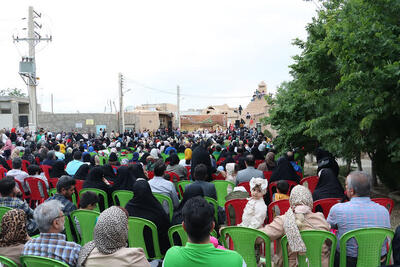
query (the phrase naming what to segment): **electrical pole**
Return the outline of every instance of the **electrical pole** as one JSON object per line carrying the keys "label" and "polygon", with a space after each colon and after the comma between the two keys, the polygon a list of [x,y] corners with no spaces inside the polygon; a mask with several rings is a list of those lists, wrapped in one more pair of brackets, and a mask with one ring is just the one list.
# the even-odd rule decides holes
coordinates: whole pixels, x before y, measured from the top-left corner
{"label": "electrical pole", "polygon": [[178,84],[177,89],[177,126],[180,130],[181,127],[180,116],[180,88]]}
{"label": "electrical pole", "polygon": [[41,30],[42,26],[34,20],[37,18],[41,18],[41,14],[35,11],[31,5],[28,10],[28,37],[26,38],[13,37],[14,42],[27,41],[29,46],[29,52],[27,58],[23,58],[20,64],[20,68],[19,73],[22,78],[28,87],[29,103],[30,112],[29,117],[29,129],[36,132],[38,124],[36,87],[37,85],[36,71],[35,52],[35,46],[41,41],[52,41],[52,36],[47,37],[43,38],[35,29],[37,28]]}
{"label": "electrical pole", "polygon": [[119,95],[120,113],[120,121],[121,119],[120,126],[120,133],[124,133],[125,129],[124,113],[123,98],[123,77],[122,73],[119,73]]}
{"label": "electrical pole", "polygon": [[53,93],[51,93],[51,110],[52,114],[54,114],[53,103]]}

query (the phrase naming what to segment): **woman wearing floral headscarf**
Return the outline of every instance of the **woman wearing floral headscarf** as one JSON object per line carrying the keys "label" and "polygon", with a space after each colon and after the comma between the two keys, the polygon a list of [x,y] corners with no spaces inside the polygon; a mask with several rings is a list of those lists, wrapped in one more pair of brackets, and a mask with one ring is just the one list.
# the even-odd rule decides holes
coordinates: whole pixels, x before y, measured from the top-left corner
{"label": "woman wearing floral headscarf", "polygon": [[116,206],[112,206],[101,213],[97,221],[93,234],[93,240],[88,243],[81,249],[78,262],[78,266],[86,266],[90,267],[99,266],[122,266],[145,267],[150,266],[147,260],[143,248],[126,248],[128,237],[128,216],[126,210]]}
{"label": "woman wearing floral headscarf", "polygon": [[[275,217],[272,222],[260,230],[264,231],[272,241],[279,239],[286,235],[288,240],[289,264],[290,267],[298,266],[297,261],[297,253],[306,253],[306,248],[300,234],[300,230],[330,230],[330,226],[325,219],[322,213],[319,212],[315,213],[312,212],[313,205],[313,201],[311,193],[305,186],[298,185],[293,188],[289,198],[290,206],[289,210],[284,215]],[[277,246],[277,254],[272,259],[276,266],[283,266],[282,252],[281,251],[280,246]],[[329,250],[325,244],[322,251],[322,266],[329,266]]]}
{"label": "woman wearing floral headscarf", "polygon": [[0,255],[4,256],[12,260],[18,264],[20,264],[20,259],[19,259],[24,248],[24,244],[28,241],[29,237],[26,230],[26,215],[24,211],[19,209],[13,209],[8,211],[3,215],[1,223],[0,242]]}

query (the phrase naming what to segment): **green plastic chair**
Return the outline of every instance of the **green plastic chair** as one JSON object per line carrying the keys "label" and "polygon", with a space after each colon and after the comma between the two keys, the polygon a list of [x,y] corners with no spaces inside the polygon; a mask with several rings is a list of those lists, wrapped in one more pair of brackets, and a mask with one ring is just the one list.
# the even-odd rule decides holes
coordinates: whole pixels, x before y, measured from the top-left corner
{"label": "green plastic chair", "polygon": [[53,196],[57,193],[57,189],[56,188],[52,188],[48,190],[48,194],[50,198],[51,197]]}
{"label": "green plastic chair", "polygon": [[108,162],[108,157],[106,156],[99,156],[100,164],[101,165],[107,164]]}
{"label": "green plastic chair", "polygon": [[169,197],[165,195],[158,193],[153,193],[154,197],[158,200],[163,207],[164,207],[166,201],[167,205],[168,203],[168,207],[169,213],[170,221],[172,221],[173,213],[173,208],[174,210],[172,199]]}
{"label": "green plastic chair", "polygon": [[183,153],[177,153],[179,160],[185,159],[185,154]]}
{"label": "green plastic chair", "polygon": [[[71,213],[71,220],[72,220],[75,231],[79,240],[80,245],[82,246],[89,242],[93,240],[93,232],[98,218],[100,214],[99,212],[90,210],[83,210],[79,209],[81,210],[76,210]],[[81,232],[80,234],[79,232],[76,223],[75,218],[78,220]]]}
{"label": "green plastic chair", "polygon": [[184,181],[180,181],[176,183],[177,189],[178,195],[179,193],[179,197],[182,201],[183,197],[183,193],[185,192],[185,187],[190,184],[194,182],[193,181],[183,180]]}
{"label": "green plastic chair", "polygon": [[[354,238],[357,242],[358,249],[357,266],[380,266],[381,254],[381,250],[386,238],[390,238],[390,243],[389,250],[387,255],[386,265],[390,265],[389,264],[391,256],[392,245],[392,241],[394,234],[392,230],[384,228],[363,228],[350,231],[342,235],[339,242],[340,246],[340,252],[346,252],[346,244],[349,239]],[[346,267],[346,253],[341,253],[340,254],[340,267]]]}
{"label": "green plastic chair", "polygon": [[12,210],[12,208],[3,206],[0,206],[0,232],[1,230],[1,224],[2,218],[7,211]]}
{"label": "green plastic chair", "polygon": [[66,238],[67,241],[75,242],[76,241],[73,234],[72,233],[72,227],[74,226],[71,226],[71,221],[69,217],[70,216],[65,216],[65,221],[64,225]]}
{"label": "green plastic chair", "polygon": [[132,160],[133,158],[133,154],[131,153],[129,154],[128,154],[125,156],[129,159],[127,160]]}
{"label": "green plastic chair", "polygon": [[164,153],[161,153],[162,158],[164,161],[165,163],[165,161],[168,157],[169,156]]}
{"label": "green plastic chair", "polygon": [[97,152],[89,152],[90,156],[98,155],[97,154]]}
{"label": "green plastic chair", "polygon": [[2,266],[11,267],[18,267],[17,263],[16,263],[12,260],[6,257],[2,256],[0,256],[0,263],[4,265]]}
{"label": "green plastic chair", "polygon": [[188,240],[188,238],[187,234],[184,230],[182,225],[180,223],[179,225],[175,225],[169,228],[168,233],[168,235],[171,246],[176,246],[179,244],[175,244],[174,241],[173,237],[174,233],[176,233],[178,234],[181,241],[181,246],[185,246]]}
{"label": "green plastic chair", "polygon": [[218,203],[215,199],[208,197],[205,196],[204,198],[206,201],[214,206],[214,216],[216,224],[218,224]]}
{"label": "green plastic chair", "polygon": [[21,262],[22,266],[31,267],[69,267],[69,265],[63,262],[56,260],[44,257],[36,256],[29,256],[25,255],[20,257]]}
{"label": "green plastic chair", "polygon": [[[142,218],[134,217],[129,217],[128,224],[129,231],[128,236],[128,243],[129,247],[141,247],[144,251],[147,259],[162,259],[163,257],[160,250],[158,238],[158,233],[156,225],[152,222],[148,220]],[[147,227],[151,230],[152,234],[152,238],[155,256],[150,258],[147,251],[146,244],[144,238],[144,228]]]}
{"label": "green plastic chair", "polygon": [[[134,195],[132,191],[126,190],[117,190],[112,193],[112,196],[114,205],[118,206],[118,204],[119,201],[119,206],[124,207],[125,207],[128,202],[132,199]],[[118,200],[118,202],[117,203],[117,198]]]}
{"label": "green plastic chair", "polygon": [[[336,249],[337,240],[336,236],[332,233],[327,231],[317,230],[305,230],[300,232],[307,249],[306,255],[302,255],[298,254],[297,258],[299,267],[306,267],[310,266],[317,267],[322,267],[321,263],[322,247],[327,239],[331,240],[332,244],[331,246],[329,266],[332,267],[334,266],[334,262]],[[288,252],[288,242],[286,234],[281,240],[282,254],[284,267],[289,267]]]}
{"label": "green plastic chair", "polygon": [[235,186],[235,184],[231,182],[227,181],[219,180],[214,180],[216,181],[212,181],[212,182],[215,186],[217,194],[217,201],[219,206],[224,207],[224,206],[226,202],[225,198],[228,194],[228,187],[231,187],[232,191]]}
{"label": "green plastic chair", "polygon": [[[81,198],[83,193],[90,191],[96,193],[98,196],[103,198],[104,206],[104,210],[107,209],[108,207],[108,197],[106,192],[102,190],[94,188],[85,188],[81,190],[80,190],[79,194],[79,198]],[[95,211],[101,212],[100,209],[99,205],[97,205],[94,210]]]}
{"label": "green plastic chair", "polygon": [[231,244],[233,243],[233,250],[237,251],[243,258],[249,267],[253,266],[257,266],[255,250],[254,246],[255,242],[258,237],[264,240],[266,266],[271,267],[271,254],[270,256],[271,248],[271,242],[268,236],[264,232],[254,229],[244,227],[234,226],[229,226],[221,229],[221,238],[224,244],[224,247],[231,249],[228,245],[227,241],[230,240],[233,242],[228,242]]}

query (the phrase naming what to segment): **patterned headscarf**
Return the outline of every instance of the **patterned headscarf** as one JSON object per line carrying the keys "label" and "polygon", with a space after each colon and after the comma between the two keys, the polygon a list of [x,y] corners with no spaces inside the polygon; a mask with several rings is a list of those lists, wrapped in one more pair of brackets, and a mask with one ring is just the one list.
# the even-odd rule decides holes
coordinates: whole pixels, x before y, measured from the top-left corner
{"label": "patterned headscarf", "polygon": [[294,252],[306,253],[306,247],[301,237],[299,228],[296,222],[295,214],[306,214],[312,212],[313,202],[312,196],[310,191],[305,187],[301,185],[296,185],[291,192],[289,200],[290,203],[290,207],[283,217],[284,221],[284,225],[283,225],[288,241],[290,248]]}
{"label": "patterned headscarf", "polygon": [[28,240],[26,228],[26,221],[27,217],[24,211],[19,209],[13,209],[8,211],[3,215],[1,223],[0,243],[0,247],[7,247],[16,245],[21,244],[25,244]]}
{"label": "patterned headscarf", "polygon": [[86,260],[94,248],[98,249],[100,253],[108,255],[114,253],[121,248],[125,247],[128,237],[128,217],[124,210],[116,206],[112,206],[102,212],[98,218],[93,234],[94,240],[88,243],[82,248],[80,253],[78,262],[78,266],[83,266]]}

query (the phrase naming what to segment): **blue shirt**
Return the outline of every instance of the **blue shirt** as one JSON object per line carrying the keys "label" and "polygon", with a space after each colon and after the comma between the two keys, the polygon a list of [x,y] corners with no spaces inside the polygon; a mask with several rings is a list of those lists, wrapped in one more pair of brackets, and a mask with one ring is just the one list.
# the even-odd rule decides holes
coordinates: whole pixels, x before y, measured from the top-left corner
{"label": "blue shirt", "polygon": [[[339,203],[332,207],[328,216],[327,221],[335,229],[337,225],[338,230],[337,234],[338,240],[344,234],[349,231],[361,228],[366,228],[377,227],[390,229],[390,216],[388,210],[383,206],[374,202],[368,197],[353,197],[349,202]],[[351,239],[347,244],[347,255],[353,257],[357,257],[357,245],[355,240]],[[386,247],[384,246],[382,250],[382,255],[386,254]],[[336,248],[339,252],[339,241]]]}
{"label": "blue shirt", "polygon": [[74,160],[72,161],[67,164],[66,171],[69,175],[73,176],[82,164],[85,164],[81,161],[77,160]]}

